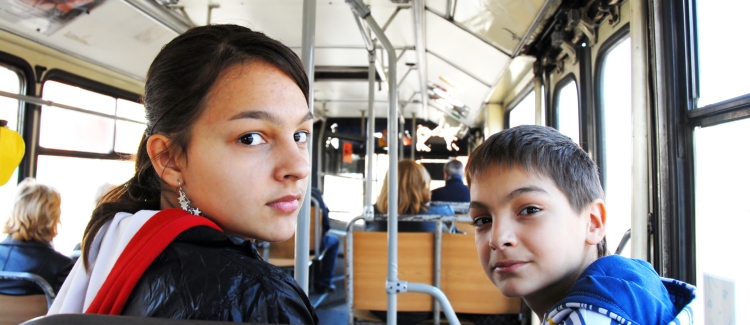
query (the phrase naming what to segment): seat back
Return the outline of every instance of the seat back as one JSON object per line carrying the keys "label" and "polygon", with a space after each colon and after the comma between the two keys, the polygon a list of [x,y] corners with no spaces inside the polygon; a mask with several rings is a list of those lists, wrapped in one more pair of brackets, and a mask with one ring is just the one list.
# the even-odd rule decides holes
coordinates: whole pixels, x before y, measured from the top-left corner
{"label": "seat back", "polygon": [[[354,294],[353,309],[387,311],[387,295],[385,291],[385,280],[387,276],[388,250],[387,232],[375,232],[353,231],[353,276]],[[432,233],[398,233],[398,274],[399,280],[418,283],[432,284],[434,276],[433,265],[434,259],[433,255],[434,238]],[[431,311],[433,300],[430,295],[415,293],[398,294],[398,311]]]}
{"label": "seat back", "polygon": [[[289,240],[278,242],[269,243],[268,247],[269,251],[269,262],[279,267],[289,267],[294,265],[295,246],[296,234],[289,239]],[[310,236],[310,250],[315,250],[316,245],[319,245],[319,239],[317,244],[316,241],[316,232],[320,232],[322,228],[322,215],[319,219],[317,225],[315,222],[316,211],[321,212],[315,206],[311,206],[310,213],[311,219]],[[321,238],[322,234],[319,233],[317,238]]]}
{"label": "seat back", "polygon": [[521,310],[521,298],[510,298],[503,295],[487,276],[480,263],[473,235],[451,234],[443,234],[442,239],[441,278],[441,288],[446,295],[456,313],[489,314],[518,314]]}
{"label": "seat back", "polygon": [[18,296],[0,295],[0,325],[16,325],[39,316],[45,316],[48,310],[46,295],[36,295]]}

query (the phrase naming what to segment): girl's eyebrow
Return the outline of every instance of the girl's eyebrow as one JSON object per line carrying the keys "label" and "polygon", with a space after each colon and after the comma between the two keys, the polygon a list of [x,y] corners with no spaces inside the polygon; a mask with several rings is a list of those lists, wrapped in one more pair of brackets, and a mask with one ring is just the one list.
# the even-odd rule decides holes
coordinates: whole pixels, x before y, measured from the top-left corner
{"label": "girl's eyebrow", "polygon": [[[229,118],[230,121],[240,119],[246,118],[251,119],[255,119],[268,121],[274,124],[280,125],[283,124],[283,119],[276,115],[265,111],[243,111]],[[301,124],[305,122],[313,119],[313,113],[308,111],[299,122],[298,124]]]}

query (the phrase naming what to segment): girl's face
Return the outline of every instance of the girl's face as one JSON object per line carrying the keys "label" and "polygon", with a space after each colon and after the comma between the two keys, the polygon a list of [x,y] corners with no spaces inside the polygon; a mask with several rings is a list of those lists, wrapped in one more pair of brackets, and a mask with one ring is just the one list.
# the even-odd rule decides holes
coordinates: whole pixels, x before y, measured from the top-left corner
{"label": "girl's face", "polygon": [[207,96],[205,109],[194,125],[187,151],[186,159],[179,159],[182,187],[193,204],[202,211],[203,215],[215,222],[226,232],[248,238],[270,241],[282,241],[290,238],[295,230],[296,218],[307,188],[307,178],[310,173],[309,155],[307,145],[312,127],[312,115],[309,111],[304,94],[293,80],[273,65],[260,61],[255,61],[231,67],[222,73]]}

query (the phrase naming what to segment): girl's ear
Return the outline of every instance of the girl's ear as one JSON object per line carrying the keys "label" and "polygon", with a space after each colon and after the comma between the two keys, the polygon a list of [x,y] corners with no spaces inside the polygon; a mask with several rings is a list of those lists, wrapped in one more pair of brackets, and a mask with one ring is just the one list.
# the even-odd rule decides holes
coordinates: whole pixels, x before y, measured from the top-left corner
{"label": "girl's ear", "polygon": [[183,180],[181,173],[181,169],[177,163],[178,158],[174,152],[170,150],[171,139],[164,135],[160,134],[154,134],[156,135],[151,135],[147,141],[147,152],[156,172],[162,179],[164,181],[172,187],[178,187]]}
{"label": "girl's ear", "polygon": [[600,198],[591,203],[588,210],[589,214],[589,219],[586,239],[586,243],[590,245],[596,245],[603,240],[606,234],[606,230],[605,226],[606,222],[606,207],[604,203]]}

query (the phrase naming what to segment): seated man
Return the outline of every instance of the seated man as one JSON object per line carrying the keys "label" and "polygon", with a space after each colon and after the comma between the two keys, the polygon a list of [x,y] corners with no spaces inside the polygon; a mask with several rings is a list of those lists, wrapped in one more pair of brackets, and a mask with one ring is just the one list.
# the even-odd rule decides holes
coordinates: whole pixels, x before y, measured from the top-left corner
{"label": "seated man", "polygon": [[[313,291],[317,293],[331,292],[335,290],[335,287],[332,283],[334,272],[335,264],[339,247],[339,239],[334,235],[327,233],[330,228],[329,210],[323,200],[322,194],[319,189],[312,187],[312,197],[316,199],[320,204],[322,228],[322,236],[320,246],[320,251],[324,251],[323,257],[321,261],[320,272],[316,273],[313,285]],[[312,250],[311,254],[315,253]]]}
{"label": "seated man", "polygon": [[695,287],[673,279],[660,278],[651,265],[645,261],[607,255],[605,236],[607,216],[597,167],[583,149],[553,128],[527,125],[504,130],[490,137],[472,153],[467,168],[467,176],[471,192],[470,214],[476,229],[475,240],[480,261],[491,281],[508,297],[521,297],[543,324],[692,324],[692,310],[690,304],[695,299]]}
{"label": "seated man", "polygon": [[445,186],[432,191],[431,196],[431,201],[458,202],[470,202],[469,188],[463,183],[463,177],[464,171],[463,164],[457,160],[451,160],[444,165]]}

